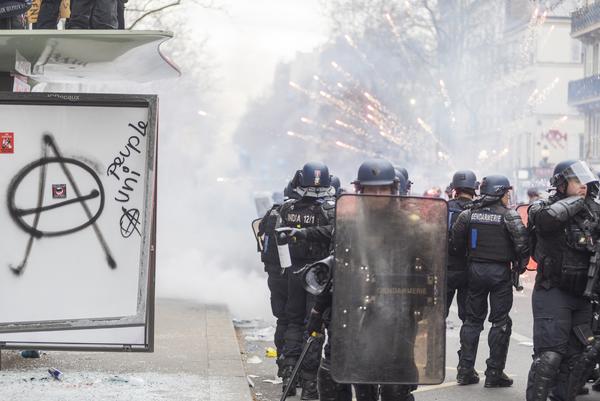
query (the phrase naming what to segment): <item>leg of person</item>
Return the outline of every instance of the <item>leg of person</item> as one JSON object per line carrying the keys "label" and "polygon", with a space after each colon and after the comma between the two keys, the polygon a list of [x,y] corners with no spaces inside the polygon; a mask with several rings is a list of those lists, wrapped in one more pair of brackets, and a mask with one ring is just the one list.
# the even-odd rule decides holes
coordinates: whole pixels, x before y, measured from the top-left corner
{"label": "leg of person", "polygon": [[526,401],[546,401],[551,389],[556,385],[560,366],[565,364],[563,360],[568,351],[568,345],[570,336],[571,316],[569,297],[561,290],[557,288],[546,289],[537,287],[533,289],[532,300],[532,306],[534,321],[533,333],[534,347],[534,359],[529,372],[526,393]]}
{"label": "leg of person", "polygon": [[466,304],[468,293],[468,271],[461,271],[457,279],[457,302],[458,314],[459,318],[463,323],[466,319]]}
{"label": "leg of person", "polygon": [[592,336],[591,326],[592,308],[590,301],[582,297],[566,294],[570,311],[570,322],[566,318],[561,328],[565,331],[568,329],[569,336],[567,346],[567,351],[560,367],[556,387],[552,390],[551,397],[558,401],[574,400],[578,392],[585,383],[585,378],[582,377],[587,370],[587,365],[591,366],[591,361],[586,360],[589,358],[596,359],[591,355],[584,354],[584,350],[588,347],[589,352],[593,354],[597,353],[587,338],[579,338],[577,334],[578,330],[587,333],[585,337]]}
{"label": "leg of person", "polygon": [[335,382],[331,376],[330,369],[326,368],[321,365],[318,371],[318,385],[319,401],[352,401],[352,395],[351,386],[348,384],[343,384]]}
{"label": "leg of person", "polygon": [[117,17],[118,25],[117,29],[121,30],[125,29],[125,21],[124,17],[125,9],[125,1],[123,0],[117,0]]}
{"label": "leg of person", "polygon": [[92,11],[90,23],[90,29],[117,29],[118,25],[117,10],[117,0],[95,0],[95,4]]}
{"label": "leg of person", "polygon": [[490,356],[486,362],[487,366],[486,373],[485,387],[507,387],[513,385],[513,380],[509,378],[503,371],[505,367],[510,340],[512,324],[509,314],[513,303],[513,298],[512,285],[509,266],[500,264],[490,265],[488,273],[491,280],[493,280],[493,285],[490,294],[490,311],[489,320],[492,325],[489,332],[488,338],[488,342],[490,350]]}
{"label": "leg of person", "polygon": [[[459,271],[449,272],[448,273],[453,275],[453,285],[456,289],[456,297],[458,313],[458,317],[464,326],[466,319],[466,306],[468,294],[468,270]],[[457,353],[460,359],[461,352],[459,347]]]}
{"label": "leg of person", "polygon": [[[322,336],[314,340],[310,348],[307,353],[302,365],[301,377],[302,381],[302,387],[301,400],[317,400],[319,397],[317,386],[317,375],[323,347],[324,337]],[[311,294],[307,294],[306,299],[307,303],[306,308],[308,318],[316,300],[315,296]],[[303,337],[307,339],[310,333],[306,332]]]}
{"label": "leg of person", "polygon": [[456,288],[455,277],[456,275],[454,271],[448,270],[447,273],[447,296],[446,313],[445,317],[447,318],[449,314],[450,308],[456,292],[457,286]]}
{"label": "leg of person", "polygon": [[466,306],[466,322],[461,326],[460,339],[461,345],[459,355],[459,360],[457,378],[457,382],[462,385],[474,384],[479,382],[479,378],[474,368],[477,352],[480,334],[483,329],[483,323],[487,315],[487,298],[489,293],[485,276],[485,268],[488,266],[473,262],[469,267],[469,289]]}
{"label": "leg of person", "polygon": [[57,29],[57,25],[59,17],[59,12],[61,0],[42,0],[40,7],[37,22],[36,29]]}
{"label": "leg of person", "polygon": [[374,384],[355,384],[353,385],[356,396],[356,401],[377,401],[379,398],[379,386]]}
{"label": "leg of person", "polygon": [[285,307],[287,299],[287,275],[283,275],[280,273],[280,269],[268,269],[268,285],[270,292],[270,297],[271,307],[273,315],[276,319],[276,328],[274,336],[274,343],[277,350],[277,354],[278,376],[281,377],[282,363],[283,359],[284,335],[287,328],[287,320],[285,314]]}
{"label": "leg of person", "polygon": [[413,385],[381,385],[381,401],[414,401],[414,397],[411,392],[417,387]]}
{"label": "leg of person", "polygon": [[284,357],[282,367],[283,385],[284,389],[291,378],[291,374],[305,343],[304,339],[306,308],[306,296],[307,294],[302,285],[301,278],[292,271],[288,271],[287,279],[288,287],[288,296],[285,308],[285,314],[288,324],[284,336],[284,344],[283,353]]}
{"label": "leg of person", "polygon": [[90,20],[92,12],[92,8],[94,7],[95,0],[71,0],[70,4],[71,10],[71,15],[66,25],[66,29],[90,29]]}
{"label": "leg of person", "polygon": [[[352,401],[352,392],[350,384],[343,384],[335,382],[332,377],[330,371],[330,349],[329,342],[327,342],[324,347],[324,356],[321,361],[318,371],[318,385],[319,401]],[[331,338],[332,333],[328,331],[329,338]]]}

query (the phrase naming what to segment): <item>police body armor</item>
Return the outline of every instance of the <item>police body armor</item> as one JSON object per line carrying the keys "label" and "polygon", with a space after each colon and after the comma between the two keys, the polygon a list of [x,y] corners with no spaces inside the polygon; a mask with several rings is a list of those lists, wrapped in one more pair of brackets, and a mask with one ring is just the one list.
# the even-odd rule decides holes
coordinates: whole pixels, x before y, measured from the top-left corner
{"label": "police body armor", "polygon": [[261,260],[265,265],[265,272],[279,270],[280,263],[277,248],[275,230],[281,222],[281,218],[279,214],[282,205],[273,205],[273,207],[269,210],[267,212],[260,222],[258,235],[263,236],[263,248],[261,251]]}
{"label": "police body armor", "polygon": [[[287,201],[282,207],[280,212],[283,220],[282,226],[288,227],[301,228],[324,226],[333,224],[335,209],[335,197],[312,198],[306,197],[298,200]],[[330,251],[330,246],[329,241],[299,240],[293,239],[289,245],[292,261],[314,261],[322,259],[329,255]]]}
{"label": "police body armor", "polygon": [[[466,209],[471,204],[470,200],[462,198],[448,200],[448,228],[449,232],[450,232],[460,213]],[[454,271],[458,271],[465,270],[467,264],[466,255],[457,254],[454,252],[449,252],[448,259],[448,270]],[[448,250],[452,250],[452,246],[449,246]]]}
{"label": "police body armor", "polygon": [[[538,264],[538,274],[535,282],[546,288],[557,287],[575,295],[583,295],[587,280],[591,252],[587,245],[598,238],[591,238],[591,232],[585,233],[591,228],[589,224],[590,220],[598,217],[598,205],[592,205],[593,201],[586,197],[587,205],[558,229],[550,232],[540,232],[539,228],[534,228],[536,233],[536,241],[534,253],[534,258]],[[530,220],[536,221],[536,215],[561,199],[555,198],[547,201],[541,200],[536,202],[530,207],[529,216]]]}
{"label": "police body armor", "polygon": [[470,217],[468,231],[468,242],[467,247],[470,260],[481,262],[509,262],[517,259],[515,252],[513,243],[505,224],[505,215],[511,210],[497,203],[491,205],[473,208],[470,213]]}

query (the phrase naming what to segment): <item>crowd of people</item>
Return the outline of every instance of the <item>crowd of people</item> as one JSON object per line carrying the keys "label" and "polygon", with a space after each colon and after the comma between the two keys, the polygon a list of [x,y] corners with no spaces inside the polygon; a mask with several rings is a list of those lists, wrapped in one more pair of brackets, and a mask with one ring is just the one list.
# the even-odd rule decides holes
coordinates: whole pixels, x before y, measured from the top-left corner
{"label": "crowd of people", "polygon": [[64,22],[64,29],[125,29],[124,13],[126,0],[0,0],[0,29],[26,29],[30,27],[34,29],[55,29]]}
{"label": "crowd of people", "polygon": [[[471,170],[456,171],[448,190],[448,246],[440,246],[436,252],[446,252],[446,317],[455,295],[461,322],[459,358],[456,381],[460,385],[472,385],[481,381],[475,367],[480,334],[487,317],[491,325],[488,337],[489,357],[486,361],[485,388],[508,387],[514,383],[504,372],[510,343],[512,322],[510,315],[513,302],[513,285],[526,270],[530,256],[538,263],[532,298],[534,355],[528,377],[526,401],[558,400],[569,401],[585,390],[584,385],[600,358],[600,341],[596,341],[593,325],[593,306],[596,302],[598,272],[591,268],[600,258],[600,205],[598,201],[599,179],[583,161],[569,160],[557,164],[550,181],[552,187],[549,198],[541,199],[538,191],[531,190],[526,223],[511,206],[512,187],[508,178],[501,175],[488,175],[479,182]],[[258,233],[259,251],[267,273],[273,314],[277,320],[274,340],[278,353],[278,374],[283,380],[283,388],[290,387],[294,395],[297,386],[291,380],[298,380],[302,400],[351,401],[353,388],[357,401],[414,401],[413,391],[421,381],[415,366],[413,349],[394,359],[412,367],[409,379],[395,385],[388,377],[372,383],[352,384],[337,382],[332,375],[332,354],[336,337],[331,328],[345,311],[335,310],[336,268],[334,264],[328,284],[321,292],[306,291],[305,274],[297,274],[316,262],[339,259],[334,246],[336,233],[336,202],[343,193],[338,178],[331,175],[326,164],[310,162],[297,172],[284,190],[284,202],[272,206],[261,220]],[[357,196],[372,195],[393,199],[409,196],[412,184],[407,171],[381,159],[369,159],[360,166],[353,184]],[[316,336],[300,366],[301,373],[297,379],[291,375],[310,333],[325,333],[328,337]],[[278,244],[287,243],[291,260],[283,261]],[[410,320],[416,312],[408,307],[395,312]],[[376,242],[364,240],[362,245],[367,256]],[[389,224],[398,224],[398,233],[405,229],[403,221],[390,218]],[[422,196],[440,197],[441,191]],[[408,336],[404,333],[388,333],[392,336]],[[354,366],[360,370],[369,366]]]}

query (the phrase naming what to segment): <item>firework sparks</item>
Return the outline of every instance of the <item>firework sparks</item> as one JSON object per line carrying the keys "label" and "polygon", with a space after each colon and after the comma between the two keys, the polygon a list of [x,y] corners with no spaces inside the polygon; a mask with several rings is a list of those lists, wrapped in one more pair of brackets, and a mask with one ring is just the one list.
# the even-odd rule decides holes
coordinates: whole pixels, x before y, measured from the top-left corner
{"label": "firework sparks", "polygon": [[547,97],[552,91],[556,86],[560,80],[557,76],[553,81],[543,89],[541,91],[535,90],[533,92],[530,96],[527,102],[528,106],[533,107],[539,105],[545,101]]}

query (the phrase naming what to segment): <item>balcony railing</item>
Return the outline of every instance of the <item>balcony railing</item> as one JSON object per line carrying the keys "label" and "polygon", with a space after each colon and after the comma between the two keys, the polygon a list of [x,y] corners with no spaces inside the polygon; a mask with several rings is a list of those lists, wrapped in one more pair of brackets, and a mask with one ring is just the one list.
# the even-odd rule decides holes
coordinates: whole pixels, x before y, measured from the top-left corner
{"label": "balcony railing", "polygon": [[571,36],[576,37],[580,36],[588,32],[596,26],[600,26],[600,2],[596,2],[578,9],[571,14]]}
{"label": "balcony railing", "polygon": [[582,104],[598,101],[600,100],[600,75],[594,75],[578,80],[569,82],[568,91],[568,103],[573,106],[584,105]]}

